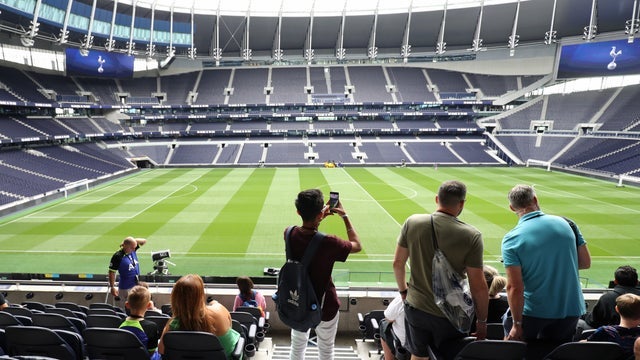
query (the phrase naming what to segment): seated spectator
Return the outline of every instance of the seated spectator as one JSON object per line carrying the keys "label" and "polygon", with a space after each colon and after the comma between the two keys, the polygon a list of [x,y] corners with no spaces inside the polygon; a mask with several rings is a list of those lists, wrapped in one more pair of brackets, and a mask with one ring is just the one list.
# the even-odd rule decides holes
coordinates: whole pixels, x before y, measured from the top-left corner
{"label": "seated spectator", "polygon": [[507,297],[500,294],[506,288],[507,279],[499,274],[497,270],[493,267],[488,265],[484,265],[483,270],[488,289],[489,289],[489,301],[487,323],[501,323],[503,315],[506,313],[509,307]]}
{"label": "seated spectator", "polygon": [[616,304],[615,309],[620,318],[620,325],[607,325],[599,327],[592,335],[587,338],[587,341],[606,341],[618,343],[623,349],[625,358],[634,356],[634,348],[636,340],[640,337],[640,302],[640,296],[633,294],[622,294],[616,300]]}
{"label": "seated spectator", "polygon": [[407,358],[410,356],[404,348],[406,339],[405,322],[404,305],[401,294],[398,294],[392,301],[385,310],[384,313],[385,318],[381,320],[380,329],[380,338],[385,360],[390,360],[395,359],[397,353],[402,353],[407,354]]}
{"label": "seated spectator", "polygon": [[251,306],[260,308],[263,316],[266,309],[266,301],[263,295],[257,291],[253,290],[254,284],[250,277],[245,276],[241,276],[236,279],[236,283],[239,290],[239,294],[235,298],[233,307],[233,311],[236,311],[237,308],[241,306]]}
{"label": "seated spectator", "polygon": [[640,289],[637,288],[638,284],[638,275],[636,269],[628,265],[617,268],[614,275],[614,282],[615,286],[612,291],[607,292],[601,296],[595,305],[591,313],[588,314],[585,320],[587,324],[593,328],[597,328],[606,325],[614,325],[619,323],[620,319],[615,310],[616,300],[619,296],[628,293],[640,295]]}
{"label": "seated spectator", "polygon": [[0,292],[0,310],[1,310],[9,306],[9,305],[4,296]]}
{"label": "seated spectator", "polygon": [[211,333],[217,336],[225,350],[227,357],[232,353],[240,337],[239,333],[232,329],[231,316],[227,309],[222,305],[216,301],[206,304],[206,300],[203,279],[198,275],[190,274],[181,277],[175,284],[172,291],[170,300],[172,312],[172,316],[165,327],[162,334],[158,348],[160,354],[164,354],[163,336],[169,331],[175,330],[188,331],[202,331]]}
{"label": "seated spectator", "polygon": [[148,350],[152,359],[160,359],[160,355],[156,352],[158,345],[158,329],[156,323],[143,318],[146,311],[151,305],[151,295],[148,289],[143,286],[137,285],[130,289],[128,295],[125,305],[130,314],[120,326],[121,329],[127,330],[135,334],[141,342]]}

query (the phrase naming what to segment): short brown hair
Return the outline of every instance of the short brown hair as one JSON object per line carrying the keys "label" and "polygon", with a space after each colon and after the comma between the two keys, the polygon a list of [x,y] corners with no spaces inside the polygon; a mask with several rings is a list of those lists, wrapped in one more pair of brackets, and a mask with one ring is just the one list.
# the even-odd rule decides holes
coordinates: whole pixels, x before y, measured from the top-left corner
{"label": "short brown hair", "polygon": [[443,182],[439,188],[438,193],[438,199],[439,203],[446,207],[456,206],[460,201],[465,201],[467,189],[465,184],[459,181],[453,180]]}
{"label": "short brown hair", "polygon": [[140,311],[146,309],[151,299],[151,295],[149,290],[143,286],[138,285],[130,289],[128,293],[127,302],[131,310],[136,311]]}
{"label": "short brown hair", "polygon": [[616,311],[620,314],[621,318],[625,318],[635,320],[640,320],[640,296],[631,293],[627,293],[619,296],[616,300]]}

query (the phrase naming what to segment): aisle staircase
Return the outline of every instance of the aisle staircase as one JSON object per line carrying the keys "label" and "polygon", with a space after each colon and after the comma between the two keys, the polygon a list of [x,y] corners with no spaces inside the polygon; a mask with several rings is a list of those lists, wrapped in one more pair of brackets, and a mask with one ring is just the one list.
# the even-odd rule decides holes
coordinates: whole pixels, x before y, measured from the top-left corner
{"label": "aisle staircase", "polygon": [[[361,359],[357,352],[353,347],[349,346],[336,346],[334,349],[334,360],[359,360]],[[272,355],[269,359],[278,360],[288,360],[289,358],[290,346],[276,345],[273,348]],[[318,351],[316,346],[308,346],[305,353],[305,360],[321,360],[318,356]]]}

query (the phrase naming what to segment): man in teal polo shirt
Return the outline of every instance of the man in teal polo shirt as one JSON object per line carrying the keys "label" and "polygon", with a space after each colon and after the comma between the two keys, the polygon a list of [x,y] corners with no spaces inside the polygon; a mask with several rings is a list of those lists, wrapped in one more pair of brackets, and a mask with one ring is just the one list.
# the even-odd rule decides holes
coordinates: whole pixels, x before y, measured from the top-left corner
{"label": "man in teal polo shirt", "polygon": [[576,226],[575,231],[567,220],[561,217],[543,213],[540,209],[535,191],[531,185],[516,185],[509,193],[510,208],[519,218],[517,226],[504,236],[502,243],[502,254],[508,280],[507,294],[512,316],[512,321],[505,321],[505,330],[509,332],[508,340],[542,340],[560,342],[570,342],[575,332],[578,318],[586,312],[578,270],[590,268],[590,255],[586,243]]}

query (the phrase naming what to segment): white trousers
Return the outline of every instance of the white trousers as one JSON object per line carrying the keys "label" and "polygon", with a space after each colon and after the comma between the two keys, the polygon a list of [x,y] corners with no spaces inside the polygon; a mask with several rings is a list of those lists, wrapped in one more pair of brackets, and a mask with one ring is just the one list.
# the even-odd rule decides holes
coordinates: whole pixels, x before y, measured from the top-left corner
{"label": "white trousers", "polygon": [[[327,360],[333,360],[333,353],[338,326],[339,314],[338,312],[333,319],[329,321],[323,321],[314,329],[317,336],[318,352],[318,359]],[[291,347],[290,360],[305,360],[305,352],[309,338],[310,330],[302,332],[291,329]]]}

